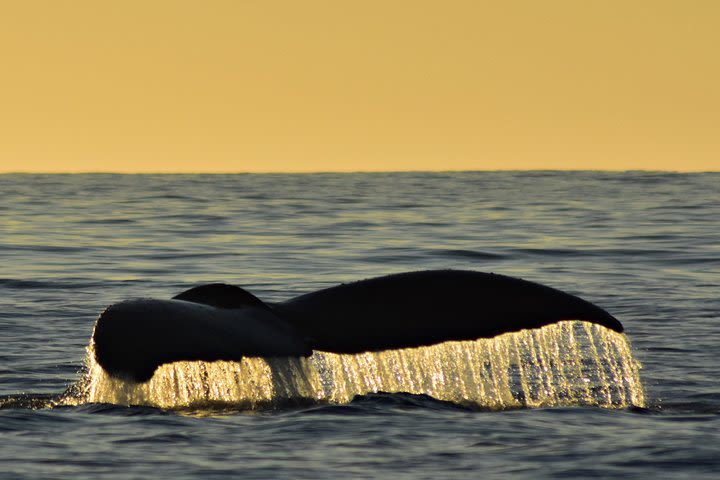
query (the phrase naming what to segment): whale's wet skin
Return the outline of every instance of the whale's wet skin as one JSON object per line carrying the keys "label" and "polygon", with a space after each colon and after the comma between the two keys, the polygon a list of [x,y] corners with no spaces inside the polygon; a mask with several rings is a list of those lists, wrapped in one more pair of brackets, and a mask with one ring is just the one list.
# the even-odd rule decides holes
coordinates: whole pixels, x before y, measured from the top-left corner
{"label": "whale's wet skin", "polygon": [[220,404],[251,408],[303,401],[345,403],[357,395],[381,392],[402,392],[427,395],[440,400],[493,409],[540,406],[585,405],[612,407],[645,406],[638,370],[620,322],[604,310],[580,298],[540,284],[501,275],[457,270],[410,272],[363,280],[313,292],[275,304],[267,304],[242,288],[216,283],[195,287],[168,300],[136,299],[112,305],[99,315],[88,350],[87,373],[64,403],[106,403],[174,408]]}
{"label": "whale's wet skin", "polygon": [[380,392],[420,394],[462,405],[486,409],[565,406],[644,407],[645,401],[638,366],[620,322],[606,311],[578,297],[540,284],[497,274],[459,270],[409,272],[362,280],[325,289],[269,305],[242,288],[224,284],[210,284],[194,287],[167,300],[137,299],[110,305],[98,317],[88,348],[85,374],[63,394],[49,398],[26,396],[5,398],[2,405],[34,408],[102,403],[172,409],[213,407],[248,409],[283,406],[300,402],[348,403],[356,396]]}
{"label": "whale's wet skin", "polygon": [[347,283],[298,296],[282,302],[266,303],[241,287],[224,284],[210,284],[194,287],[167,300],[142,298],[123,301],[108,307],[99,316],[92,335],[92,346],[95,359],[112,376],[142,382],[148,381],[159,366],[179,360],[240,360],[246,357],[306,357],[317,351],[347,354],[426,346],[453,340],[473,340],[493,337],[505,333],[537,328],[564,320],[578,319],[622,333],[623,325],[605,310],[581,298],[541,284],[494,273],[447,269],[399,273]]}
{"label": "whale's wet skin", "polygon": [[[46,175],[0,175],[0,469],[2,478],[374,478],[672,478],[717,479],[720,472],[720,390],[718,386],[718,224],[718,175],[519,172],[511,173],[184,176]],[[519,315],[517,330],[492,332],[499,318],[482,325],[480,338],[435,339],[416,335],[394,315],[395,323],[359,308],[343,314],[351,322],[334,321],[338,314],[307,316],[314,292],[398,272],[447,268],[501,273],[551,286],[586,299],[622,320],[623,333],[599,313],[592,318],[550,319]],[[250,297],[234,303],[252,307],[249,323],[228,332],[270,339],[287,322],[285,349],[298,347],[298,355],[167,361],[167,354],[217,355],[223,349],[187,350],[162,338],[188,329],[125,330],[144,333],[144,342],[116,344],[119,349],[153,347],[141,362],[98,364],[91,340],[98,315],[110,305],[135,308],[134,299],[195,303],[191,312],[214,312],[217,329],[239,312],[218,312],[202,305],[203,291],[173,300],[179,293],[217,282],[241,286],[274,310],[260,313]],[[442,315],[432,307],[436,297],[424,291],[413,305],[436,335],[473,333],[463,315]],[[380,340],[367,325],[390,331],[387,348],[355,350]],[[191,328],[174,340],[214,338]],[[294,308],[277,306],[305,296]],[[281,348],[273,341],[256,347]]]}

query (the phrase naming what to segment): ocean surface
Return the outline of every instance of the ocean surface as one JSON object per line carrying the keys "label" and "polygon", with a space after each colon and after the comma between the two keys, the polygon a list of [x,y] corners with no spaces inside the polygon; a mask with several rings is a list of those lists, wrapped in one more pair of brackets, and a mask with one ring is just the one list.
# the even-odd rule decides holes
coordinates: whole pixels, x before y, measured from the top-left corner
{"label": "ocean surface", "polygon": [[[481,478],[720,478],[720,173],[499,172],[260,175],[0,175],[0,478]],[[223,282],[240,285],[264,300],[277,301],[344,282],[404,271],[446,268],[502,273],[553,286],[582,297],[608,310],[624,324],[644,390],[644,401],[613,408],[585,404],[510,408],[460,404],[423,394],[372,392],[341,402],[309,402],[253,408],[176,409],[96,403],[57,406],[50,401],[82,378],[88,343],[96,317],[109,304],[131,297],[167,298],[201,283]]]}

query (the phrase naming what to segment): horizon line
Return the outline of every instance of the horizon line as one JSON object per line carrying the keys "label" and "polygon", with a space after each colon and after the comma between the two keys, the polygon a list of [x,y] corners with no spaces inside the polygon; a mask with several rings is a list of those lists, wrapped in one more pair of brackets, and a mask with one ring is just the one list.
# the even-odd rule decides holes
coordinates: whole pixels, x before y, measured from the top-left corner
{"label": "horizon line", "polygon": [[716,170],[688,170],[654,169],[639,169],[635,168],[623,169],[618,168],[596,169],[581,168],[577,169],[569,168],[509,168],[505,169],[439,169],[435,170],[415,169],[380,170],[299,170],[235,171],[183,171],[165,170],[151,171],[97,170],[63,171],[58,170],[42,171],[28,171],[16,170],[0,171],[0,175],[66,175],[81,174],[100,175],[104,174],[111,175],[245,175],[260,174],[264,175],[271,174],[333,174],[386,173],[459,173],[482,172],[488,173],[511,172],[588,172],[621,173],[637,172],[652,173],[720,173],[720,169]]}

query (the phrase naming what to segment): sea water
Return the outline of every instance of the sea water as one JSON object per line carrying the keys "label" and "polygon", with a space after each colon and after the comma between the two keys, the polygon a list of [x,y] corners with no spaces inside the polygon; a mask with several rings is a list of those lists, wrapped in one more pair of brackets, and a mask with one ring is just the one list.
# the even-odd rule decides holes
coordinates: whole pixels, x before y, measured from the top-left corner
{"label": "sea water", "polygon": [[[0,474],[4,478],[141,478],[170,475],[180,478],[374,478],[543,477],[716,478],[720,473],[720,384],[717,379],[720,305],[720,174],[694,174],[567,172],[462,172],[422,173],[274,175],[0,175],[0,429],[3,433]],[[404,271],[437,268],[456,268],[498,272],[542,283],[579,295],[605,308],[625,324],[626,336],[576,321],[474,342],[450,342],[434,347],[353,355],[318,352],[307,359],[246,359],[241,362],[184,362],[163,366],[147,385],[135,385],[104,377],[87,353],[94,320],[106,305],[132,296],[167,298],[194,285],[219,281],[240,285],[267,301],[278,301],[345,281]]]}
{"label": "sea water", "polygon": [[633,358],[627,337],[603,327],[583,322],[564,321],[537,329],[508,333],[490,339],[446,342],[431,346],[352,354],[339,354],[317,351],[308,358],[245,358],[241,361],[191,362],[185,361],[162,365],[148,382],[140,383],[110,377],[96,361],[92,347],[88,349],[86,372],[66,394],[53,401],[52,406],[104,403],[129,406],[149,406],[167,409],[202,409],[222,407],[241,409],[275,408],[299,402],[342,404],[369,393],[406,393],[427,395],[433,398],[480,409],[497,410],[512,408],[565,406],[594,406],[610,408],[643,407],[645,403],[638,362]]}

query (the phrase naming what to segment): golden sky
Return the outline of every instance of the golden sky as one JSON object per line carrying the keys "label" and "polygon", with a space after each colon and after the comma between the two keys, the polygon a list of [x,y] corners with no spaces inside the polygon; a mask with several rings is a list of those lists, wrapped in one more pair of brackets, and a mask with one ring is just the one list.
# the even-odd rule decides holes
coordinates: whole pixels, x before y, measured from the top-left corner
{"label": "golden sky", "polygon": [[0,0],[0,171],[232,172],[295,171],[548,169],[587,169],[720,170],[720,1],[712,0],[526,0],[407,0],[318,1],[314,0],[66,0]]}

